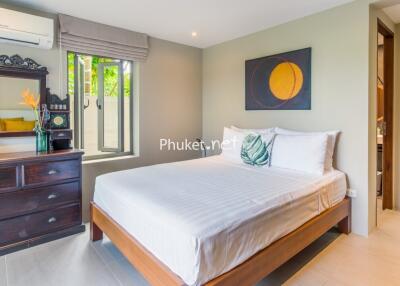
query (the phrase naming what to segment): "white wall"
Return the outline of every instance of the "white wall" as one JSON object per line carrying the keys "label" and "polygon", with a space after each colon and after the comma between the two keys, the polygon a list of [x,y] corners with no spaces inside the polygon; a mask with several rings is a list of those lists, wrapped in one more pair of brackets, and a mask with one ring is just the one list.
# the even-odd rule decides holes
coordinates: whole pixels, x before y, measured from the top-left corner
{"label": "white wall", "polygon": [[[335,166],[347,174],[350,187],[358,191],[358,197],[353,200],[353,231],[367,236],[371,219],[368,209],[368,85],[369,4],[361,0],[289,23],[205,49],[203,53],[203,137],[208,140],[221,138],[223,127],[233,124],[243,127],[270,127],[277,126],[302,130],[341,130],[342,133],[338,141],[335,162]],[[303,48],[312,47],[312,111],[245,111],[245,60]]]}

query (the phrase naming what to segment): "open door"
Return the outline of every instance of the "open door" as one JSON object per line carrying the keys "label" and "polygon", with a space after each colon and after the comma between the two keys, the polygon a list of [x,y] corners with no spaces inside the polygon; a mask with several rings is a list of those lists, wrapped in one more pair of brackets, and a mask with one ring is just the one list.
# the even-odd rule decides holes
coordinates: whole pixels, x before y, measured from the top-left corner
{"label": "open door", "polygon": [[[99,126],[98,131],[98,149],[103,152],[122,152],[124,139],[123,137],[124,123],[123,117],[124,119],[123,108],[124,104],[123,89],[123,71],[121,62],[104,62],[98,64],[98,103],[97,101]],[[109,81],[106,84],[105,80]],[[111,136],[110,134],[115,134]]]}
{"label": "open door", "polygon": [[383,151],[382,160],[382,209],[393,209],[393,115],[394,111],[393,107],[394,97],[394,33],[389,29],[380,21],[378,21],[378,31],[383,37],[383,95],[383,120],[381,124],[382,128],[382,153]]}
{"label": "open door", "polygon": [[84,160],[108,158],[127,155],[131,155],[133,150],[133,102],[132,98],[133,92],[133,63],[129,61],[120,60],[90,55],[85,55],[72,52],[67,52],[68,68],[68,91],[73,97],[73,104],[74,108],[72,113],[74,120],[74,146],[85,151]]}

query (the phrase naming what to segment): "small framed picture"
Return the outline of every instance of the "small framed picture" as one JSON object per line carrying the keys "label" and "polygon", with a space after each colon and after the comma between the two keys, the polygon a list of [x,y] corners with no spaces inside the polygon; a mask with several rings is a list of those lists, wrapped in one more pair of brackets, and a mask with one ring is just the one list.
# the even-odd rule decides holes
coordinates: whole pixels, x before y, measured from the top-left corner
{"label": "small framed picture", "polygon": [[67,114],[61,113],[51,113],[50,116],[50,129],[68,129],[69,127]]}

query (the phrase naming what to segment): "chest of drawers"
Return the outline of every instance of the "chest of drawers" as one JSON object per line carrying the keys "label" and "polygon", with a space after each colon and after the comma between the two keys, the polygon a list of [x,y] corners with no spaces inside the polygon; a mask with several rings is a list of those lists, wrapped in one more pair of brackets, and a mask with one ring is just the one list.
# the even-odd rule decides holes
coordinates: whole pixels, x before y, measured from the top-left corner
{"label": "chest of drawers", "polygon": [[82,152],[77,150],[63,150],[44,153],[24,152],[9,154],[0,154],[0,255],[46,242],[69,235],[84,231],[85,227],[82,223],[81,164]]}

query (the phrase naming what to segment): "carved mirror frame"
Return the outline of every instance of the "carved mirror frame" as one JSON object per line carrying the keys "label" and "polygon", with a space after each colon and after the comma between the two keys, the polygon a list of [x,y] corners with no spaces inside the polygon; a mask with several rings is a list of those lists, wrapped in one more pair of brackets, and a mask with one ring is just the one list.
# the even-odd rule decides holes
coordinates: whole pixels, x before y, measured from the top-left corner
{"label": "carved mirror frame", "polygon": [[[0,76],[17,78],[30,79],[35,79],[39,81],[40,99],[40,105],[46,104],[46,77],[48,73],[47,68],[39,64],[33,60],[29,58],[24,59],[18,55],[14,55],[10,57],[6,55],[0,55]],[[33,136],[35,135],[34,131],[17,131],[5,132],[0,132],[0,137],[12,137]]]}

